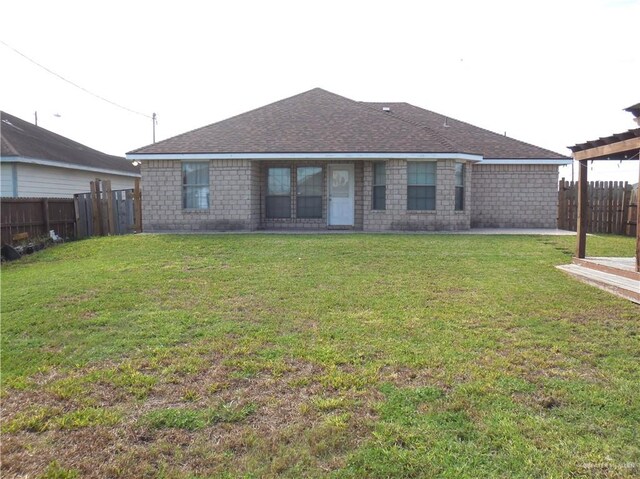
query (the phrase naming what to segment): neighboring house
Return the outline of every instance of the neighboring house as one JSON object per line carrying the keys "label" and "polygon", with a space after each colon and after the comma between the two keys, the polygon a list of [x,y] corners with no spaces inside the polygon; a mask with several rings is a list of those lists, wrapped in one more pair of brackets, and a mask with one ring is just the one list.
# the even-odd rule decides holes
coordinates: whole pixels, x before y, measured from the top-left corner
{"label": "neighboring house", "polygon": [[529,227],[554,228],[556,224],[558,165],[571,164],[571,158],[404,103],[373,103],[357,102],[320,89],[309,91],[231,118],[130,152],[126,158],[142,162],[143,216],[144,231],[294,229],[413,230],[464,230],[473,227]]}
{"label": "neighboring house", "polygon": [[105,154],[1,111],[0,114],[0,130],[1,140],[0,163],[0,197],[73,197],[74,193],[88,192],[90,188],[90,181],[99,178],[103,180],[111,180],[113,190],[129,188],[133,188],[135,178],[140,177],[140,170],[123,158]]}

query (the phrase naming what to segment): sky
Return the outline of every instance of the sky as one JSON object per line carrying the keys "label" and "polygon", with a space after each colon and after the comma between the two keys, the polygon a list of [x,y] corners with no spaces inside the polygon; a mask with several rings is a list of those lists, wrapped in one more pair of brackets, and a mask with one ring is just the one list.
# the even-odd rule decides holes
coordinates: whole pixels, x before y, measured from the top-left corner
{"label": "sky", "polygon": [[[152,114],[157,113],[156,140],[164,139],[317,87],[360,101],[404,101],[569,156],[568,146],[638,127],[624,108],[640,102],[640,55],[638,27],[640,0],[399,0],[283,1],[279,0],[137,1],[0,0],[1,29],[0,42],[0,109],[31,122],[38,111],[38,125],[96,149],[119,156],[152,142]],[[596,162],[590,166],[589,179],[638,182],[638,160],[619,163]],[[560,176],[571,180],[571,167],[561,167]],[[48,72],[17,53],[15,49],[56,74]]]}

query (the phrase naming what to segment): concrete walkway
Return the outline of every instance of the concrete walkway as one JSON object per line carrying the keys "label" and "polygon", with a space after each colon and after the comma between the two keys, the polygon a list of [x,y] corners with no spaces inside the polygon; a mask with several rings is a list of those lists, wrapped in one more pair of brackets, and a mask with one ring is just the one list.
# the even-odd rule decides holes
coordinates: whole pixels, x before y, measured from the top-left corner
{"label": "concrete walkway", "polygon": [[425,235],[451,234],[452,235],[540,235],[563,236],[575,236],[577,232],[555,229],[531,228],[473,228],[469,230],[451,231],[363,231],[338,229],[324,230],[287,229],[277,230],[235,231],[182,231],[160,232],[150,232],[145,234],[200,234],[204,235],[213,234],[276,234],[287,235],[306,234],[310,235],[333,234],[390,234]]}
{"label": "concrete walkway", "polygon": [[467,234],[490,235],[541,235],[564,236],[575,236],[577,232],[557,229],[529,228],[473,228],[466,231],[439,232],[437,233],[452,234]]}

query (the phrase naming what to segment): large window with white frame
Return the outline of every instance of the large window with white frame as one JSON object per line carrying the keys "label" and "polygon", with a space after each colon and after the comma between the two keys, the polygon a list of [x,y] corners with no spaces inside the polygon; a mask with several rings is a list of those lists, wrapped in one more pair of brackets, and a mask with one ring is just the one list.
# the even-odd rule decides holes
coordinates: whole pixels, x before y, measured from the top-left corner
{"label": "large window with white frame", "polygon": [[437,162],[408,162],[407,167],[407,209],[416,211],[425,210],[436,210],[436,176]]}
{"label": "large window with white frame", "polygon": [[373,187],[372,210],[386,210],[386,162],[373,162]]}
{"label": "large window with white frame", "polygon": [[297,167],[297,181],[296,188],[297,192],[296,199],[296,214],[297,218],[322,218],[322,199],[323,177],[323,167],[310,166],[306,167]]}
{"label": "large window with white frame", "polygon": [[209,209],[210,188],[209,181],[209,162],[184,162],[182,165],[182,182],[183,204],[183,209]]}
{"label": "large window with white frame", "polygon": [[465,165],[462,163],[455,163],[455,211],[464,211],[464,187]]}
{"label": "large window with white frame", "polygon": [[291,218],[291,169],[288,167],[269,167],[267,171],[266,218]]}

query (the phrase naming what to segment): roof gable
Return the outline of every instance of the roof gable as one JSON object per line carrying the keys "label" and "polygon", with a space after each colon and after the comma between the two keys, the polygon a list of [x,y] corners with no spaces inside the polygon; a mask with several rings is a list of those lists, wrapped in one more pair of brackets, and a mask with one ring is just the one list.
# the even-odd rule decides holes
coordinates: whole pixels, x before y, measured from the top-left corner
{"label": "roof gable", "polygon": [[420,128],[400,118],[391,118],[359,102],[317,88],[306,92],[239,115],[130,152],[135,153],[247,153],[251,152],[274,153],[404,152],[420,152],[425,151],[446,153],[458,151],[446,139],[428,129]]}
{"label": "roof gable", "polygon": [[[450,153],[479,155],[494,159],[566,159],[566,156],[488,131],[457,120],[449,119],[445,127],[445,116],[405,103],[379,103],[357,102],[318,88],[300,94],[130,152],[135,155],[180,154],[244,154],[255,153],[266,154],[325,153],[329,154],[350,153]],[[389,112],[382,107],[391,107]]]}
{"label": "roof gable", "polygon": [[139,169],[123,158],[106,154],[88,147],[72,140],[32,124],[5,112],[0,112],[0,157],[17,157],[49,161],[54,163],[78,165],[78,169],[89,168],[122,171],[124,175],[139,174]]}

